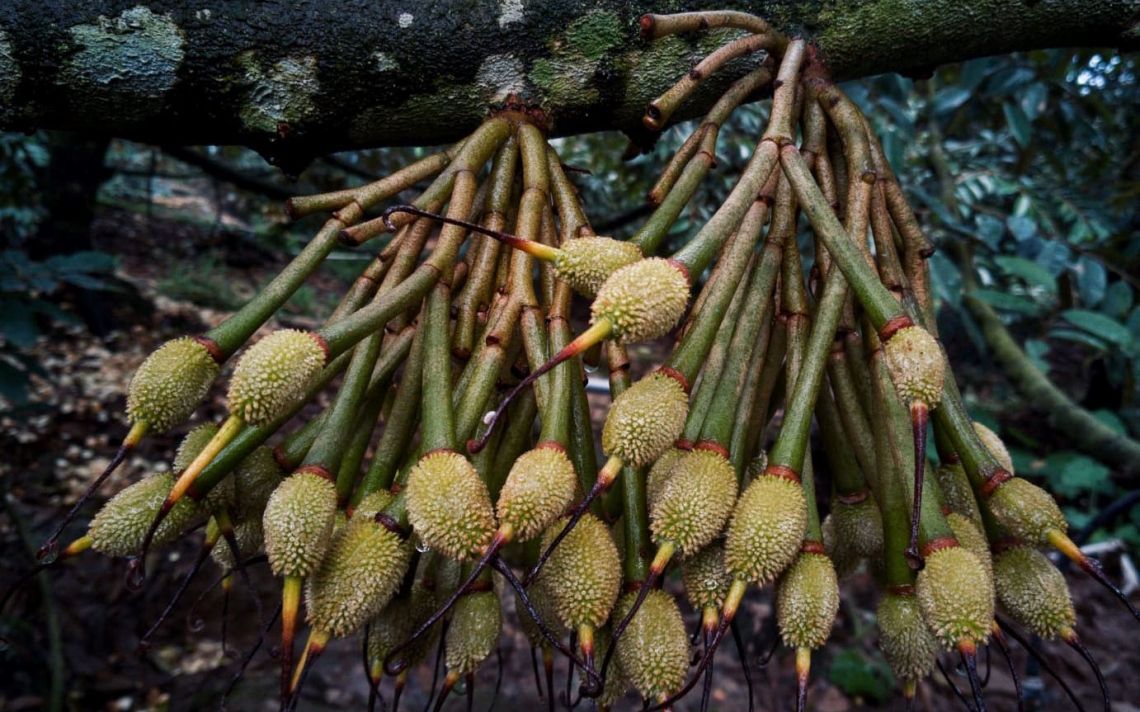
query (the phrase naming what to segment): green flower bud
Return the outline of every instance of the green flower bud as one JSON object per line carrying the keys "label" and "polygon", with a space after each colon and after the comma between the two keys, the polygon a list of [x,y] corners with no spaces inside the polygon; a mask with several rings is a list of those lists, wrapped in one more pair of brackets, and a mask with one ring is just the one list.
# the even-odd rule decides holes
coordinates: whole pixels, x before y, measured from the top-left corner
{"label": "green flower bud", "polygon": [[[258,517],[234,524],[234,537],[238,546],[239,553],[243,561],[260,553],[264,546],[264,533],[262,520]],[[224,570],[231,570],[236,568],[236,561],[228,543],[224,538],[220,538],[211,550],[211,558]],[[217,529],[216,521],[211,519],[208,525],[208,537]]]}
{"label": "green flower bud", "polygon": [[[647,699],[656,699],[673,693],[683,685],[689,664],[689,649],[688,638],[680,612],[674,599],[664,591],[655,589],[650,591],[617,643],[616,656],[629,683]],[[614,612],[616,620],[625,619],[637,596],[637,592],[629,592],[620,599]]]}
{"label": "green flower bud", "polygon": [[336,512],[336,491],[332,482],[315,474],[300,472],[284,480],[269,499],[263,517],[265,547],[274,575],[307,578],[316,570],[325,556],[330,544]]}
{"label": "green flower bud", "polygon": [[[147,477],[124,489],[103,505],[90,524],[87,534],[92,540],[92,548],[111,557],[126,557],[140,554],[147,533],[160,508],[173,486],[175,479],[174,474],[164,473]],[[194,522],[199,512],[198,505],[189,498],[182,498],[171,510],[159,526],[152,541],[153,547],[160,547],[173,541]]]}
{"label": "green flower bud", "polygon": [[496,527],[489,493],[478,473],[466,458],[451,451],[437,451],[423,456],[410,472],[407,481],[406,494],[409,519],[416,532],[427,546],[455,559],[464,560],[478,555],[489,542]]}
{"label": "green flower bud", "polygon": [[[528,588],[528,597],[544,625],[553,630],[562,624],[556,609],[554,598],[547,589],[546,582],[549,578],[545,575],[540,575]],[[549,645],[536,623],[517,598],[516,593],[516,608],[522,631],[531,645],[536,648]]]}
{"label": "green flower bud", "polygon": [[723,541],[718,540],[713,542],[682,563],[681,572],[687,598],[691,605],[698,610],[709,607],[721,608],[732,582],[732,578],[725,566],[725,549]]}
{"label": "green flower bud", "polygon": [[975,432],[983,444],[1002,468],[1008,471],[1011,475],[1015,473],[1011,457],[1004,443],[999,436],[986,426],[976,421],[972,423]]}
{"label": "green flower bud", "polygon": [[1050,531],[1066,532],[1067,524],[1063,515],[1052,496],[1041,488],[1021,478],[1015,477],[997,486],[988,500],[990,511],[1000,524],[1006,528],[1013,537],[1026,544],[1041,547],[1051,546],[1047,536]]}
{"label": "green flower bud", "polygon": [[668,541],[674,544],[683,557],[691,555],[706,545],[722,531],[736,501],[737,485],[735,470],[730,462],[718,453],[706,450],[693,450],[680,459],[649,512],[651,531],[656,542]]}
{"label": "green flower bud", "polygon": [[834,522],[836,539],[843,542],[843,546],[850,549],[857,558],[876,558],[882,556],[884,543],[883,526],[880,510],[873,496],[869,495],[862,500],[854,503],[846,503],[841,500],[835,501],[831,516]]}
{"label": "green flower bud", "polygon": [[916,582],[916,594],[923,618],[930,630],[945,649],[955,650],[963,640],[978,644],[988,640],[993,618],[994,600],[985,580],[986,574],[983,566],[972,553],[961,547],[947,547],[935,551],[926,557],[926,565],[918,574]]}
{"label": "green flower bud", "polygon": [[475,671],[496,649],[501,630],[501,616],[499,599],[495,592],[489,591],[465,595],[459,599],[453,612],[451,624],[447,631],[445,661],[449,671],[465,674]]}
{"label": "green flower bud", "polygon": [[639,381],[615,399],[603,427],[602,438],[603,449],[608,455],[618,457],[629,467],[641,467],[649,464],[661,456],[681,434],[688,411],[688,397],[681,385],[673,378],[661,372],[654,372]]}
{"label": "green flower bud", "polygon": [[877,616],[880,633],[879,644],[887,661],[898,678],[905,683],[915,683],[925,678],[933,669],[939,649],[938,642],[924,622],[916,596],[885,593],[880,601]]}
{"label": "green flower bud", "polygon": [[977,523],[981,523],[981,516],[977,501],[963,466],[961,463],[941,464],[936,470],[934,474],[942,494],[943,503],[950,511],[960,514]]}
{"label": "green flower bud", "polygon": [[[413,612],[413,599],[409,596],[400,596],[391,600],[369,623],[367,655],[370,661],[382,661],[400,644],[407,640],[418,626],[418,622]],[[410,648],[406,657],[412,664],[418,663],[419,659],[412,659]],[[419,645],[413,645],[412,648],[419,649]]]}
{"label": "green flower bud", "polygon": [[1045,555],[1033,548],[1018,545],[1007,548],[994,556],[993,565],[998,601],[1013,619],[1040,637],[1050,639],[1062,634],[1075,625],[1076,617],[1069,591],[1063,575],[1049,560]]}
{"label": "green flower bud", "polygon": [[283,415],[300,400],[311,385],[319,378],[326,361],[327,353],[325,347],[313,333],[297,330],[279,330],[265,337],[250,347],[236,365],[228,390],[228,407],[231,413],[252,426],[264,426]]}
{"label": "green flower bud", "polygon": [[898,330],[883,345],[888,370],[898,395],[907,403],[921,401],[933,409],[940,402],[945,374],[945,361],[940,347],[932,335],[921,327],[912,326]]}
{"label": "green flower bud", "polygon": [[648,506],[652,508],[655,502],[672,473],[675,465],[687,451],[674,447],[669,447],[653,464],[646,476],[646,498]]}
{"label": "green flower bud", "polygon": [[[620,558],[608,528],[602,521],[590,514],[585,514],[574,528],[551,554],[543,571],[546,589],[550,594],[559,617],[568,628],[575,629],[584,625],[598,627],[607,620],[618,595],[622,576]],[[542,550],[546,550],[566,524],[560,521],[545,532],[542,542]]]}
{"label": "green flower bud", "polygon": [[846,580],[857,573],[862,562],[862,557],[853,549],[853,543],[848,539],[840,537],[836,532],[834,512],[825,517],[821,523],[821,530],[824,547],[828,556],[832,561],[840,581]]}
{"label": "green flower bud", "polygon": [[282,472],[270,448],[265,446],[259,446],[235,468],[233,475],[235,492],[234,515],[237,520],[261,519],[269,499],[272,494],[282,482]]}
{"label": "green flower bud", "polygon": [[212,383],[219,373],[219,367],[204,344],[190,337],[182,337],[165,343],[142,363],[132,379],[128,390],[127,407],[128,420],[132,423],[145,422],[156,432],[165,432],[189,418],[197,406],[207,394]]}
{"label": "green flower bud", "polygon": [[617,270],[642,259],[643,255],[639,247],[629,242],[596,236],[578,238],[565,241],[553,263],[558,278],[568,283],[576,291],[588,297],[594,297],[603,283]]}
{"label": "green flower bud", "polygon": [[947,523],[961,547],[973,554],[978,560],[985,572],[985,582],[991,593],[991,598],[994,594],[994,571],[989,542],[979,526],[966,517],[955,513],[946,516]]}
{"label": "green flower bud", "polygon": [[726,550],[726,565],[734,575],[762,586],[774,580],[794,559],[803,540],[807,524],[806,502],[800,484],[780,477],[762,476],[752,482],[740,496],[727,529]]}
{"label": "green flower bud", "polygon": [[386,605],[399,586],[409,564],[413,547],[398,535],[369,518],[353,517],[335,538],[321,565],[306,582],[306,604],[309,622],[317,629],[324,631],[334,638],[344,637],[360,628]]}
{"label": "green flower bud", "polygon": [[363,497],[353,510],[353,518],[372,519],[389,505],[394,499],[394,495],[388,490],[381,489]]}
{"label": "green flower bud", "polygon": [[647,258],[630,264],[615,271],[599,288],[591,309],[593,323],[606,318],[612,325],[612,337],[620,343],[640,342],[655,339],[667,333],[677,324],[688,302],[689,286],[687,277],[670,261],[660,258]]}
{"label": "green flower bud", "polygon": [[780,578],[776,588],[777,604],[777,620],[784,643],[790,647],[818,648],[826,642],[832,629],[839,606],[839,593],[837,576],[831,561],[827,556],[818,553],[800,552]]}
{"label": "green flower bud", "polygon": [[565,451],[558,447],[547,447],[533,449],[524,453],[515,461],[501,489],[497,504],[497,514],[501,526],[510,526],[514,531],[514,540],[525,541],[536,536],[551,525],[573,500],[578,484],[576,472]]}

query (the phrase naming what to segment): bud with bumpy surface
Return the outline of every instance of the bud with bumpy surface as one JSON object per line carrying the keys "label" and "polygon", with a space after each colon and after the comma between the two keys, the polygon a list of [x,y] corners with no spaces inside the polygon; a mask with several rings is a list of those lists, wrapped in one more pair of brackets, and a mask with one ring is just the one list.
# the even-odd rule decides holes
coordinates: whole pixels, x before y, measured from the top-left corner
{"label": "bud with bumpy surface", "polygon": [[[683,684],[688,667],[688,637],[677,604],[670,595],[660,590],[652,590],[631,620],[624,634],[617,642],[616,655],[626,680],[647,700],[659,700],[678,690]],[[626,593],[619,601],[615,609],[617,616],[624,617],[633,605],[637,594]]]}
{"label": "bud with bumpy surface", "polygon": [[439,451],[425,454],[408,474],[406,492],[409,521],[425,545],[455,559],[464,560],[477,556],[490,541],[495,530],[495,519],[490,497],[485,484],[469,461],[459,454],[448,451]]}

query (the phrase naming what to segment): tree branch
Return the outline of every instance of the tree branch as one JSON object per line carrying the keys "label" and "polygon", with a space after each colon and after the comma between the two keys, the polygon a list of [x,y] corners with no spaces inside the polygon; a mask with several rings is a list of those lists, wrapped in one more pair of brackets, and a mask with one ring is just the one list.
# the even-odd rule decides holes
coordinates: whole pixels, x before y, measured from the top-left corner
{"label": "tree branch", "polygon": [[[513,94],[547,111],[554,134],[614,129],[638,133],[644,106],[731,34],[724,30],[645,43],[638,36],[638,16],[674,6],[642,0],[597,0],[588,4],[563,0],[438,0],[429,4],[380,0],[235,0],[209,4],[170,0],[11,0],[0,4],[0,128],[99,131],[156,144],[244,143],[293,173],[317,155],[367,146],[446,143],[468,133],[495,103]],[[720,3],[760,15],[788,34],[807,36],[819,44],[836,80],[890,71],[920,74],[939,64],[998,53],[1054,46],[1140,46],[1140,0],[752,0]],[[737,59],[695,97],[678,119],[701,113],[724,86],[756,62]]]}

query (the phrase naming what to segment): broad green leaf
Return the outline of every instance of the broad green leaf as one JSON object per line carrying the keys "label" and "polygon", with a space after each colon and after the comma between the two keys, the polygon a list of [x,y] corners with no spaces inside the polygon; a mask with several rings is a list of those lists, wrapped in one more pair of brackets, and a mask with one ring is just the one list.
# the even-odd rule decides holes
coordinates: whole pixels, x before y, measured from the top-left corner
{"label": "broad green leaf", "polygon": [[971,97],[971,93],[968,89],[958,86],[952,86],[941,89],[934,97],[931,103],[931,108],[936,116],[944,116],[954,111],[964,104]]}
{"label": "broad green leaf", "polygon": [[1031,218],[1024,215],[1011,215],[1006,220],[1006,225],[1010,232],[1017,241],[1020,242],[1030,239],[1037,234],[1037,223]]}
{"label": "broad green leaf", "polygon": [[1049,363],[1045,360],[1044,356],[1048,353],[1049,348],[1047,343],[1038,339],[1030,339],[1025,342],[1025,350],[1032,363],[1043,373],[1047,375],[1050,369]]}
{"label": "broad green leaf", "polygon": [[1110,316],[1123,320],[1131,309],[1133,302],[1133,291],[1130,285],[1124,280],[1119,280],[1109,285],[1106,290],[1101,310]]}
{"label": "broad green leaf", "polygon": [[979,237],[992,249],[996,250],[999,246],[1005,230],[1003,222],[994,216],[986,214],[979,214],[975,216],[975,223]]}
{"label": "broad green leaf", "polygon": [[1025,297],[991,289],[980,289],[969,293],[975,297],[1002,311],[1008,311],[1030,316],[1039,316],[1043,310],[1041,306],[1032,300]]}
{"label": "broad green leaf", "polygon": [[1096,260],[1083,255],[1078,261],[1074,269],[1077,276],[1078,288],[1082,302],[1085,307],[1095,307],[1100,303],[1104,296],[1107,280],[1107,275],[1104,267]]}
{"label": "broad green leaf", "polygon": [[1075,329],[1059,328],[1054,328],[1049,331],[1049,337],[1055,339],[1061,339],[1084,344],[1098,351],[1103,351],[1107,348],[1105,342],[1095,337],[1084,331]]}
{"label": "broad green leaf", "polygon": [[26,299],[5,299],[0,304],[0,338],[20,348],[28,348],[34,345],[36,339],[39,334],[39,330],[35,322],[34,314]]}
{"label": "broad green leaf", "polygon": [[1058,276],[1068,268],[1068,263],[1071,256],[1071,248],[1060,242],[1045,242],[1034,260],[1054,276]]}
{"label": "broad green leaf", "polygon": [[1004,271],[1012,275],[1019,277],[1032,286],[1041,287],[1055,293],[1057,288],[1056,281],[1053,275],[1035,262],[1021,257],[1003,256],[998,256],[993,259]]}
{"label": "broad green leaf", "polygon": [[1083,492],[1097,492],[1106,493],[1112,491],[1111,471],[1108,467],[1086,456],[1078,455],[1070,460],[1059,472],[1054,480],[1057,491],[1071,497],[1077,496]]}
{"label": "broad green leaf", "polygon": [[1133,338],[1131,332],[1126,326],[1115,319],[1102,313],[1088,310],[1074,309],[1063,312],[1064,318],[1074,325],[1112,344],[1122,347],[1127,347],[1131,345]]}
{"label": "broad green leaf", "polygon": [[845,649],[835,655],[828,673],[828,677],[832,683],[851,696],[865,697],[876,703],[882,703],[889,699],[894,683],[894,677],[889,667],[884,662],[871,659],[857,649]]}
{"label": "broad green leaf", "polygon": [[1016,141],[1023,149],[1028,147],[1032,140],[1032,125],[1019,105],[1011,102],[1003,103],[1003,110],[1008,125]]}

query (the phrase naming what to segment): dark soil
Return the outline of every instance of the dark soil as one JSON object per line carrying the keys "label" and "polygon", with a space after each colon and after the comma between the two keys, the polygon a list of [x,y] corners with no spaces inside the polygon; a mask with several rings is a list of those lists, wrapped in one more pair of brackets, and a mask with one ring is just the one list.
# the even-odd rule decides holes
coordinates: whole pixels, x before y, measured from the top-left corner
{"label": "dark soil", "polygon": [[[193,563],[203,537],[199,531],[147,561],[147,587],[135,593],[124,584],[125,564],[90,552],[45,573],[15,596],[0,619],[8,643],[0,655],[0,712],[48,709],[53,680],[68,710],[192,710],[216,708],[242,654],[257,642],[258,622],[250,592],[237,582],[227,595],[211,587],[219,573],[211,561],[191,584],[187,595],[141,655],[138,644]],[[58,331],[39,343],[34,352],[50,376],[35,383],[33,407],[0,413],[0,482],[6,494],[0,520],[0,586],[7,588],[31,563],[30,551],[39,545],[89,481],[105,466],[126,429],[122,412],[129,375],[152,349],[170,337],[207,328],[225,315],[155,296],[158,258],[135,219],[118,212],[102,218],[101,229],[115,232],[124,255],[121,277],[137,287],[147,308],[128,311],[124,327],[101,341],[81,331]],[[844,584],[844,604],[831,642],[814,656],[810,706],[818,712],[839,712],[867,707],[902,710],[900,693],[881,678],[882,660],[875,648],[875,592],[868,576],[862,575]],[[1140,698],[1138,624],[1118,602],[1082,575],[1069,573],[1082,635],[1102,667],[1118,712],[1128,712]],[[535,683],[530,652],[515,621],[513,597],[505,596],[507,624],[501,639],[502,666],[487,663],[477,676],[474,709],[546,710]],[[747,644],[757,710],[794,710],[793,657],[781,649],[764,669],[756,663],[773,641],[771,590],[751,594],[740,621]],[[362,672],[358,639],[332,643],[307,681],[301,710],[366,709],[369,691]],[[172,434],[149,438],[84,510],[65,538],[78,536],[101,502],[144,474],[166,467],[185,426]],[[276,710],[277,669],[272,644],[264,644],[227,702],[231,710]],[[729,642],[719,656],[710,696],[710,710],[745,710],[748,706],[739,653]],[[1090,710],[1101,707],[1095,679],[1077,655],[1056,642],[1045,642],[1041,650]],[[1014,667],[1039,696],[1033,710],[1075,710],[1052,679],[1030,676],[1026,650],[1014,644]],[[1000,655],[994,650],[986,695],[990,710],[1016,710],[1011,678]],[[963,708],[938,672],[920,687],[917,710],[947,710]],[[272,613],[280,588],[264,565],[253,565],[250,574],[265,613]],[[432,670],[416,669],[403,699],[404,709],[425,709]],[[169,232],[166,254],[192,254],[203,246],[193,233]],[[255,284],[273,273],[274,264],[246,264],[226,277]],[[196,422],[225,415],[220,388],[196,416]],[[955,684],[968,690],[965,678],[954,673],[955,659],[948,653],[942,658]],[[566,663],[556,662],[557,690],[566,690]],[[676,709],[697,710],[700,689]],[[327,278],[319,286],[329,293],[344,285]],[[445,709],[463,710],[463,696],[455,695]],[[391,681],[384,682],[383,695],[391,703]],[[632,694],[621,707],[639,709]]]}

